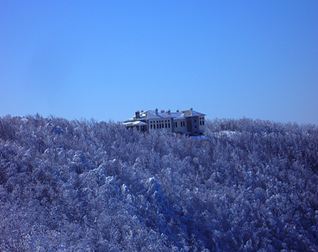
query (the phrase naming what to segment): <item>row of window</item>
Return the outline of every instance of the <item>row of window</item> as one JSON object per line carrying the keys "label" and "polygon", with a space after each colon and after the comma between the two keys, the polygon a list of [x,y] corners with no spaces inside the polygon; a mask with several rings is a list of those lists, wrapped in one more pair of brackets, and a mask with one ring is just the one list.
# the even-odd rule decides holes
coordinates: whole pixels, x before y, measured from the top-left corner
{"label": "row of window", "polygon": [[162,121],[150,121],[150,129],[154,129],[169,128],[171,127],[170,121],[169,120],[166,120]]}
{"label": "row of window", "polygon": [[150,124],[155,124],[164,123],[168,123],[171,121],[169,120],[158,120],[154,121],[150,121]]}
{"label": "row of window", "polygon": [[184,121],[179,122],[181,123],[175,122],[174,125],[176,127],[180,126],[181,127],[185,127],[186,126],[186,122]]}
{"label": "row of window", "polygon": [[[158,129],[167,128],[171,128],[170,120],[163,120],[161,121],[150,121],[150,129]],[[179,126],[182,127],[186,127],[186,121],[181,121],[178,123],[179,122],[174,122],[174,127],[178,128],[177,127]],[[202,125],[206,124],[205,123],[204,118],[200,118],[199,124]],[[196,123],[196,120],[195,121]]]}

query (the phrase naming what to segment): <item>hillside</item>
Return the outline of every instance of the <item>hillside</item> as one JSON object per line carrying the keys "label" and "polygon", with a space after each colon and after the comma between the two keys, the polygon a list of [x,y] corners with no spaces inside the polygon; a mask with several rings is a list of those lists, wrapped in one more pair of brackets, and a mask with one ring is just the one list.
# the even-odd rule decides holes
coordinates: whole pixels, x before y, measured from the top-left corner
{"label": "hillside", "polygon": [[24,117],[7,117],[0,118],[0,251],[293,251],[318,251],[318,127],[247,120],[216,120],[208,123],[206,137],[202,139],[186,137],[163,132],[147,134],[127,130],[119,124],[88,121],[68,121],[60,118]]}

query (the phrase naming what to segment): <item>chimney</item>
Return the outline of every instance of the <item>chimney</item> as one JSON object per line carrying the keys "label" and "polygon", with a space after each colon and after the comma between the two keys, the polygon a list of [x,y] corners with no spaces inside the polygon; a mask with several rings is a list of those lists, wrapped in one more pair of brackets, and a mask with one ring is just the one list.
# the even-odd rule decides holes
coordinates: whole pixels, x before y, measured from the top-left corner
{"label": "chimney", "polygon": [[171,112],[169,109],[167,112],[170,116]]}
{"label": "chimney", "polygon": [[156,115],[158,115],[158,108],[156,108],[155,111]]}
{"label": "chimney", "polygon": [[137,111],[135,113],[135,118],[140,118],[140,113],[141,112]]}

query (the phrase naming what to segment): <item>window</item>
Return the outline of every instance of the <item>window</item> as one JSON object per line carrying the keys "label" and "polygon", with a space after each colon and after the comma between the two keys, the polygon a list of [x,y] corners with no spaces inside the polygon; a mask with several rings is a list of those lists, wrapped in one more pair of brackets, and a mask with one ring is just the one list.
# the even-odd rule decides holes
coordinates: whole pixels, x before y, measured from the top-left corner
{"label": "window", "polygon": [[205,124],[204,119],[204,117],[201,117],[200,120],[200,125],[204,125]]}
{"label": "window", "polygon": [[176,121],[175,123],[175,127],[178,127],[178,125]]}

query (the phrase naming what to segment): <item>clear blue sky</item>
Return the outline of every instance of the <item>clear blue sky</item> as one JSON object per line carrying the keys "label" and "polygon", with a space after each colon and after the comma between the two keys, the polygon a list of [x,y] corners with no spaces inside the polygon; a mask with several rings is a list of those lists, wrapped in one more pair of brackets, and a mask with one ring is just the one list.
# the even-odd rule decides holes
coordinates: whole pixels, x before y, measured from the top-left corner
{"label": "clear blue sky", "polygon": [[197,110],[206,113],[209,118],[239,118],[244,117],[285,122],[318,123],[318,0],[305,0],[215,1],[138,1],[58,1],[26,1],[0,0],[0,115],[26,115],[39,113],[45,116],[52,115],[71,119],[124,120],[139,109],[184,109],[192,107]]}

